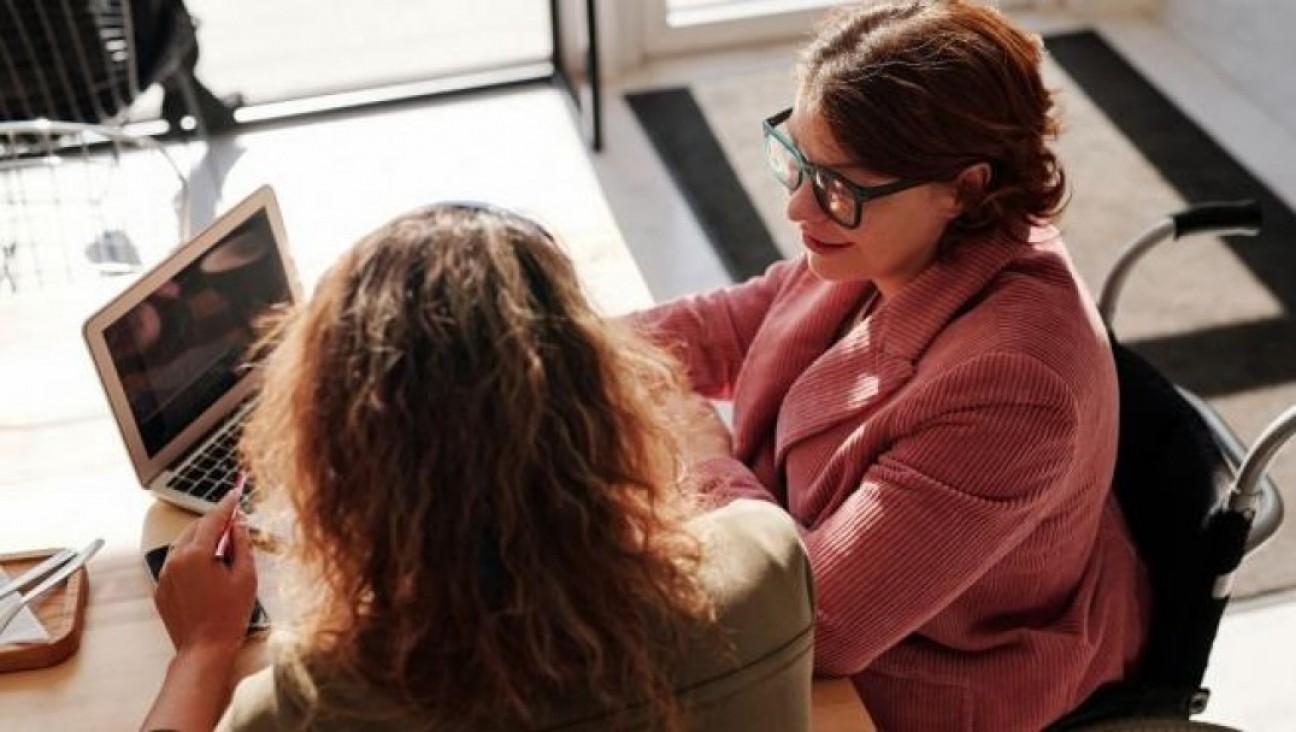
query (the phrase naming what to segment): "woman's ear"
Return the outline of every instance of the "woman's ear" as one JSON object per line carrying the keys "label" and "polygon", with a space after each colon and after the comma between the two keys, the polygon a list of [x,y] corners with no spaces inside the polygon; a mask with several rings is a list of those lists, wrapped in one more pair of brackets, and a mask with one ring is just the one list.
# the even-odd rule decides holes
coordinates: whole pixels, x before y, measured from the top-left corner
{"label": "woman's ear", "polygon": [[982,199],[991,182],[992,174],[991,166],[986,162],[981,162],[969,166],[963,169],[954,180],[955,204],[957,209],[954,213],[954,217],[965,213],[971,208],[976,206]]}

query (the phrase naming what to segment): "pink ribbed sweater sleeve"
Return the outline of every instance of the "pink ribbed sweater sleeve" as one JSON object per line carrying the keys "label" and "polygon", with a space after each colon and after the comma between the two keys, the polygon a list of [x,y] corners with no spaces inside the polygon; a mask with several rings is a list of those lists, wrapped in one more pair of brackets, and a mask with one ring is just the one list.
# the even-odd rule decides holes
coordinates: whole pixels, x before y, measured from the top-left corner
{"label": "pink ribbed sweater sleeve", "polygon": [[685,364],[693,390],[710,399],[730,399],[735,382],[751,343],[762,323],[771,303],[792,267],[789,261],[781,261],[771,266],[765,273],[740,284],[699,295],[687,296],[628,316],[628,320],[636,329],[673,353]]}
{"label": "pink ribbed sweater sleeve", "polygon": [[[627,316],[634,328],[674,354],[684,364],[693,390],[708,399],[728,400],[732,398],[735,384],[751,344],[767,315],[770,305],[794,268],[792,261],[781,261],[771,265],[764,274],[733,286],[698,295],[688,296]],[[721,503],[743,498],[779,503],[745,464],[731,457],[712,457],[689,466],[698,481],[699,489]]]}

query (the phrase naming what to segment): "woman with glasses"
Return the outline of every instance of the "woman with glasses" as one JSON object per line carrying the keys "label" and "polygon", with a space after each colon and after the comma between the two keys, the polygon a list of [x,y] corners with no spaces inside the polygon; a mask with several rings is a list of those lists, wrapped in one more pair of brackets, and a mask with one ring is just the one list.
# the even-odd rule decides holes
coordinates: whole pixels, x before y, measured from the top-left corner
{"label": "woman with glasses", "polygon": [[1050,221],[1064,206],[1064,175],[1048,143],[1059,129],[1040,72],[1042,45],[995,10],[969,0],[872,2],[834,13],[801,57],[795,103],[763,123],[773,176],[788,190],[787,217],[799,227],[805,253],[742,285],[666,304],[633,317],[638,328],[679,353],[699,396],[733,401],[732,442],[715,414],[694,407],[695,432],[712,434],[713,455],[692,464],[712,496],[760,498],[785,508],[799,525],[818,585],[816,671],[850,676],[881,730],[1038,730],[1077,706],[1103,685],[1131,674],[1144,640],[1150,595],[1147,580],[1110,489],[1117,449],[1117,384],[1105,330]]}
{"label": "woman with glasses", "polygon": [[286,572],[299,614],[273,666],[240,682],[230,702],[227,681],[253,605],[256,580],[247,531],[236,521],[230,563],[212,559],[235,504],[230,497],[178,537],[160,577],[156,603],[178,651],[144,729],[298,730],[806,730],[814,627],[809,567],[791,520],[775,507],[747,501],[701,515],[681,472],[686,447],[658,405],[684,395],[676,362],[621,325],[601,319],[583,297],[571,264],[548,234],[530,221],[495,208],[449,203],[403,215],[362,240],[324,276],[309,303],[285,314],[270,332],[261,393],[241,445],[263,501],[258,513],[287,540]]}

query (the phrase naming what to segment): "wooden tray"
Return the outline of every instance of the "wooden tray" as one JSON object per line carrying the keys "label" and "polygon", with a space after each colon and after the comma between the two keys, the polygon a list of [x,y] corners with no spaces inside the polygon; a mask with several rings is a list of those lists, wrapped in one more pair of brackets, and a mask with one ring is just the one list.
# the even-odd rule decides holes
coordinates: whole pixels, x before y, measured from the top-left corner
{"label": "wooden tray", "polygon": [[[88,574],[84,566],[72,574],[66,581],[29,607],[51,635],[49,643],[29,644],[0,644],[0,672],[34,669],[58,664],[75,653],[79,647],[82,632],[89,588]],[[60,550],[50,549],[21,553],[0,555],[0,564],[11,578]]]}

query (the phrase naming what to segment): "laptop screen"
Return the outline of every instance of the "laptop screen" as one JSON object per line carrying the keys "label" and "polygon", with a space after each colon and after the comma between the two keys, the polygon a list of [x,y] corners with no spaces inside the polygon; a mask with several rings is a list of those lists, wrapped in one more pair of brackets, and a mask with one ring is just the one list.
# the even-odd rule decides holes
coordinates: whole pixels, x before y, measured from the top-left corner
{"label": "laptop screen", "polygon": [[138,427],[147,456],[153,457],[239,380],[246,352],[256,336],[255,320],[271,306],[292,299],[286,274],[268,217],[263,209],[225,236],[207,252],[166,281],[104,330],[106,345]]}

